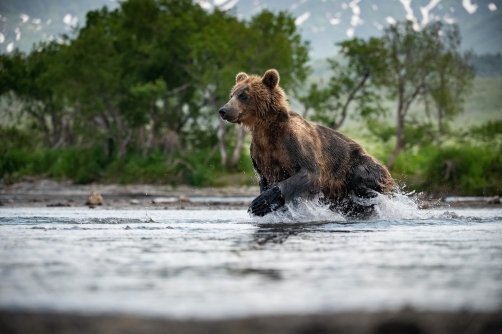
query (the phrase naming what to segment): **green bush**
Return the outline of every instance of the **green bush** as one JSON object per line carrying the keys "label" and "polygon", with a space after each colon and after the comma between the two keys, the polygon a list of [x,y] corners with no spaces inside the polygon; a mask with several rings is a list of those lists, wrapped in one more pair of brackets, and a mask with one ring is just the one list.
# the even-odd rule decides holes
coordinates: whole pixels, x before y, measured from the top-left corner
{"label": "green bush", "polygon": [[485,196],[500,194],[502,190],[502,153],[499,148],[487,145],[454,144],[441,147],[435,146],[428,146],[420,148],[414,148],[403,152],[398,156],[392,173],[395,178],[406,183],[408,188],[429,192],[447,192],[462,195]]}
{"label": "green bush", "polygon": [[6,177],[9,179],[14,176],[28,164],[30,163],[30,158],[23,152],[28,151],[33,151],[34,142],[27,132],[24,132],[12,127],[8,127],[8,128],[0,126],[0,177]]}
{"label": "green bush", "polygon": [[465,145],[461,146],[454,146],[437,149],[430,158],[430,162],[425,174],[429,186],[435,184],[445,185],[450,187],[454,190],[473,195],[491,195],[500,194],[502,187],[502,151],[498,149],[488,146],[472,146]]}
{"label": "green bush", "polygon": [[[28,149],[15,147],[7,150],[0,160],[0,178],[12,182],[26,175],[36,175],[58,179],[69,179],[79,184],[85,184],[93,182],[118,183],[122,184],[141,183],[204,186],[219,185],[218,178],[228,173],[221,164],[219,154],[214,154],[209,158],[210,149],[202,149],[183,156],[176,154],[167,155],[160,152],[153,152],[145,156],[137,152],[131,151],[125,157],[119,158],[115,156],[108,157],[101,145],[89,148],[82,148],[72,147],[55,150],[45,149]],[[248,154],[243,154],[242,158],[237,167],[237,173],[252,171],[252,165]]]}
{"label": "green bush", "polygon": [[46,175],[57,179],[66,178],[74,180],[75,183],[82,184],[90,183],[100,180],[103,170],[108,166],[108,160],[104,151],[101,147],[94,147],[92,148],[70,148],[62,150],[49,152],[45,152],[45,156],[42,157],[42,160],[49,158],[52,162],[52,164],[49,168],[50,161],[46,161],[48,169],[48,174]]}
{"label": "green bush", "polygon": [[[108,156],[102,146],[61,148],[56,150],[37,148],[35,140],[19,130],[0,128],[0,147],[0,177],[6,182],[12,182],[26,175],[50,177],[57,179],[68,179],[80,184],[96,182],[130,184],[138,183],[204,186],[212,186],[256,184],[251,161],[248,150],[244,150],[236,170],[230,173],[221,164],[220,155],[208,148],[167,155],[157,150],[146,155],[132,150],[124,157]],[[429,192],[438,192],[465,195],[488,196],[502,193],[502,147],[498,133],[500,123],[490,123],[482,127],[472,128],[468,134],[441,146],[430,145],[424,146],[413,146],[401,152],[396,160],[392,174],[402,184],[406,184],[408,189]],[[367,147],[370,153],[385,162],[393,147],[391,142],[369,141]]]}

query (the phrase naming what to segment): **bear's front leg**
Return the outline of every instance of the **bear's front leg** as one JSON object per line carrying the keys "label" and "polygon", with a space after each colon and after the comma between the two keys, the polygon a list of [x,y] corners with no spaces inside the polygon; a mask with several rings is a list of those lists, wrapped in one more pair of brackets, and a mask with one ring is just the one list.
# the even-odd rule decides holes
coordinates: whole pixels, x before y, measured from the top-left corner
{"label": "bear's front leg", "polygon": [[254,199],[248,209],[248,213],[261,217],[281,207],[286,203],[280,189],[277,185],[276,185],[271,188],[262,192],[259,196]]}
{"label": "bear's front leg", "polygon": [[262,192],[258,197],[254,199],[247,212],[257,216],[263,216],[273,211],[274,211],[295,199],[301,198],[306,199],[310,199],[320,192],[320,188],[317,175],[306,170],[304,168],[291,177],[274,185],[269,189]]}

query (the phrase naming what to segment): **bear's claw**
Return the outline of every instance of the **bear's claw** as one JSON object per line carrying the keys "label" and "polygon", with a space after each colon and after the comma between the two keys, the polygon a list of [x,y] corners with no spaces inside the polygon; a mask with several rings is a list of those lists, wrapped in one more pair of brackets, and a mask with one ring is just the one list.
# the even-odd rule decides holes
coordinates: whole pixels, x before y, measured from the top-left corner
{"label": "bear's claw", "polygon": [[254,199],[248,209],[248,213],[257,216],[263,216],[281,207],[285,204],[285,201],[280,190],[278,186],[274,186],[274,187],[262,192],[259,196]]}

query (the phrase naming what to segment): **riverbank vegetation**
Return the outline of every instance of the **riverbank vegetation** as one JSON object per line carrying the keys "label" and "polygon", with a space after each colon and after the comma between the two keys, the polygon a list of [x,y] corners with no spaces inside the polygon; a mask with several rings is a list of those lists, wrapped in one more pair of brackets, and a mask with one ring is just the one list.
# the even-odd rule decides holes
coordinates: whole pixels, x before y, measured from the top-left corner
{"label": "riverbank vegetation", "polygon": [[[460,51],[460,35],[456,26],[446,27],[436,22],[416,32],[407,21],[386,28],[384,35],[366,40],[352,39],[339,44],[341,54],[328,60],[322,69],[312,67],[308,52],[309,48],[289,13],[262,11],[246,22],[229,12],[206,11],[190,0],[128,0],[112,11],[105,8],[87,13],[86,24],[58,41],[37,44],[29,54],[18,52],[0,55],[0,176],[4,183],[15,182],[27,174],[81,182],[186,184],[200,186],[254,184],[255,180],[248,152],[249,137],[244,129],[227,125],[217,117],[217,110],[226,102],[236,74],[241,71],[262,74],[269,68],[276,68],[281,75],[281,85],[289,95],[295,109],[310,119],[348,134],[390,167],[393,175],[410,189],[427,192],[484,195],[500,194],[502,173],[501,119],[491,115],[502,114],[500,73],[490,70],[501,64],[500,55],[478,56]],[[474,67],[479,74],[474,81]],[[468,115],[475,120],[470,126]]]}
{"label": "riverbank vegetation", "polygon": [[[40,176],[58,179],[72,179],[75,183],[84,184],[95,182],[129,184],[140,183],[203,186],[236,186],[257,184],[248,151],[244,151],[239,161],[235,172],[230,173],[222,166],[220,157],[211,153],[209,149],[202,149],[188,155],[177,153],[166,156],[163,152],[157,151],[144,155],[140,152],[130,150],[126,156],[119,158],[109,157],[102,146],[58,148],[54,150],[38,145],[35,138],[14,129],[2,129],[0,149],[5,153],[0,160],[0,168],[5,184],[20,180],[24,176]],[[431,142],[407,148],[396,160],[392,174],[407,191],[413,190],[440,195],[448,194],[485,196],[499,193],[502,188],[501,170],[502,166],[502,121],[495,121],[463,131],[459,131],[442,146],[438,146]],[[364,145],[370,153],[383,161],[393,149],[392,136],[385,137],[383,131],[376,134],[355,128],[349,128],[345,133]],[[386,129],[390,133],[395,129]]]}

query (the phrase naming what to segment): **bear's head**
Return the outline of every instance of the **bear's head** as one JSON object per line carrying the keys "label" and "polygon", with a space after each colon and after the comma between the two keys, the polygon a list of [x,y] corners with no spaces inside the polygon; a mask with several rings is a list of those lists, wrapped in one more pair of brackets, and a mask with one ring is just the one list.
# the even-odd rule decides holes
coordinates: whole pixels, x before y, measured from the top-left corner
{"label": "bear's head", "polygon": [[222,119],[232,123],[236,123],[251,128],[259,121],[264,121],[277,118],[278,115],[287,115],[288,106],[286,96],[283,91],[278,85],[280,79],[279,74],[276,70],[270,69],[261,77],[253,75],[249,76],[245,73],[241,72],[237,74],[235,86],[231,90],[229,102],[220,109],[219,113]]}

